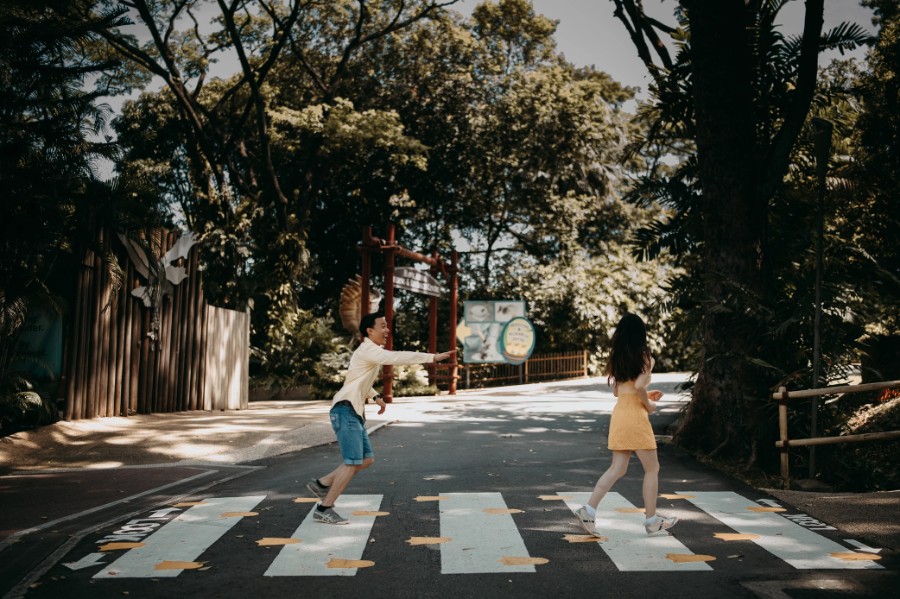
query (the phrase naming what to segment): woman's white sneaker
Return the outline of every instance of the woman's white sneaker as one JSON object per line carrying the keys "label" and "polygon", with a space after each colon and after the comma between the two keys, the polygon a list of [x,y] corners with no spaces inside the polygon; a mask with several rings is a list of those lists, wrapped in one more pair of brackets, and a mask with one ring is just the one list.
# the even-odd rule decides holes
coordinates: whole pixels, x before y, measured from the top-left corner
{"label": "woman's white sneaker", "polygon": [[677,523],[677,517],[663,517],[656,514],[653,518],[645,520],[645,529],[648,535],[652,535],[659,532],[666,531]]}

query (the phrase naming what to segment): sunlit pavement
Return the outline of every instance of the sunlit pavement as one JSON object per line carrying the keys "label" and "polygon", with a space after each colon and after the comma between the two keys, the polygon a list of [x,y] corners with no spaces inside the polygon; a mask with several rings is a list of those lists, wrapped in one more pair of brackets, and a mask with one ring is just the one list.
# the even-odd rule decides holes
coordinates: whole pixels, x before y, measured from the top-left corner
{"label": "sunlit pavement", "polygon": [[[185,413],[62,423],[7,440],[2,445],[4,468],[18,473],[0,478],[0,550],[7,549],[0,581],[7,583],[34,565],[28,561],[41,554],[40,543],[64,546],[68,535],[77,529],[101,524],[111,517],[142,510],[259,471],[259,461],[279,455],[303,461],[306,449],[334,442],[327,418],[329,402],[307,402],[262,402],[245,411]],[[510,442],[533,439],[538,441],[547,435],[590,433],[590,441],[604,455],[605,430],[595,422],[606,422],[616,400],[605,380],[594,378],[462,392],[455,397],[397,398],[380,417],[370,405],[367,425],[373,432],[386,425],[424,432],[452,424],[465,424],[466,434],[474,440],[498,435]],[[900,493],[885,494],[796,496],[788,500],[813,515],[818,505],[837,507],[827,521],[856,536],[887,539],[881,547],[895,547],[899,535],[895,517],[900,504]],[[651,421],[657,434],[662,434],[690,398],[676,388],[689,377],[684,374],[655,374],[653,387],[666,393]],[[378,432],[372,438],[378,447]]]}

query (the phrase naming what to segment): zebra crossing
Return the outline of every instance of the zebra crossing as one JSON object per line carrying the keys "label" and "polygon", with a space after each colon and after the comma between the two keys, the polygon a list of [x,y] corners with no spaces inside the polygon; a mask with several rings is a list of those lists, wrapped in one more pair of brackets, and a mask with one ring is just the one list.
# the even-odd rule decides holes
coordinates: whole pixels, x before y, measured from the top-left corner
{"label": "zebra crossing", "polygon": [[[765,507],[734,492],[686,492],[666,497],[682,500],[696,508],[673,529],[671,535],[645,535],[642,511],[617,492],[609,493],[602,502],[596,527],[605,537],[601,539],[579,534],[564,535],[565,541],[583,543],[599,559],[608,558],[619,571],[683,571],[710,572],[716,570],[716,557],[691,551],[692,520],[711,518],[722,527],[715,540],[752,543],[797,570],[881,569],[879,556],[843,545],[782,515],[783,508]],[[414,498],[439,516],[440,536],[379,541],[424,545],[440,551],[441,574],[530,573],[553,566],[554,555],[532,555],[515,520],[525,510],[509,508],[501,492],[482,493],[446,493],[439,496]],[[93,565],[104,565],[92,578],[108,579],[176,577],[184,571],[203,567],[203,552],[222,539],[241,519],[260,515],[254,511],[267,497],[262,495],[236,497],[212,497],[180,506],[184,509],[138,542],[110,543],[98,549],[116,558],[107,564],[94,559]],[[374,567],[375,562],[363,559],[377,518],[392,516],[381,510],[383,495],[343,495],[337,504],[340,512],[351,521],[347,526],[323,525],[312,520],[312,500],[297,499],[297,503],[307,503],[311,507],[290,538],[256,539],[256,545],[281,546],[263,575],[268,577],[353,576],[362,568]],[[539,497],[543,502],[563,502],[573,513],[591,494],[571,492]],[[546,532],[558,540],[560,532]]]}

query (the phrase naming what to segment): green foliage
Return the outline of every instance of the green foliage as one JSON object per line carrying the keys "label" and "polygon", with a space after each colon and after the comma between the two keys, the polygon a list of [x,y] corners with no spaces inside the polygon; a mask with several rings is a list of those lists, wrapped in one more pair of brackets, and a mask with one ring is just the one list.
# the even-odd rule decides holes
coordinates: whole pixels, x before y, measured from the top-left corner
{"label": "green foliage", "polygon": [[30,382],[21,376],[3,369],[0,373],[0,436],[5,436],[20,431],[52,423],[58,418],[56,406],[51,400],[46,399],[36,392]]}
{"label": "green foliage", "polygon": [[[871,441],[863,443],[850,443],[822,448],[822,455],[816,459],[821,460],[830,465],[820,473],[822,478],[837,490],[855,492],[894,490],[900,485],[900,445],[895,441]],[[869,433],[900,430],[900,397],[863,404],[850,400],[850,406],[840,406],[849,399],[845,396],[831,408],[840,413],[839,424],[835,425],[826,433],[832,435]]]}
{"label": "green foliage", "polygon": [[[731,290],[727,297],[704,298],[702,280],[710,275],[700,258],[707,241],[703,237],[700,176],[692,142],[695,128],[692,100],[690,37],[686,19],[681,23],[678,62],[661,85],[653,89],[656,100],[640,110],[639,119],[646,124],[647,135],[634,146],[650,159],[649,166],[627,198],[641,206],[661,205],[665,210],[657,220],[637,231],[641,256],[653,258],[668,250],[685,274],[672,279],[672,294],[681,315],[675,319],[679,337],[687,341],[698,329],[707,304],[733,317],[731,335],[748,336],[752,350],[744,358],[756,373],[760,386],[751,392],[763,399],[769,387],[800,376],[809,381],[808,365],[811,355],[814,262],[815,168],[811,135],[802,135],[792,155],[791,167],[785,184],[768,202],[765,295],[761,298],[755,291],[742,288],[736,279],[723,285]],[[757,99],[756,130],[761,148],[772,143],[793,104],[801,39],[782,35],[775,24],[784,2],[761,2],[753,26],[753,92]],[[848,362],[854,338],[860,333],[858,321],[847,314],[856,297],[851,291],[861,279],[843,266],[837,256],[846,254],[846,241],[832,228],[827,241],[827,266],[826,312],[824,333],[826,362],[835,365]],[[856,115],[851,93],[852,77],[846,76],[850,65],[843,63],[821,73],[812,116],[827,117],[838,126],[836,140],[849,133]],[[821,47],[843,49],[856,47],[868,40],[868,34],[856,24],[841,24],[822,36]],[[826,213],[843,219],[837,198],[831,199]],[[663,155],[680,159],[674,167],[660,160]],[[834,227],[835,218],[829,217],[829,226]]]}
{"label": "green foliage", "polygon": [[425,369],[422,365],[417,364],[415,365],[403,365],[394,367],[394,380],[392,386],[393,397],[430,396],[436,395],[440,392],[436,386],[428,384],[427,373]]}
{"label": "green foliage", "polygon": [[[137,181],[98,182],[94,169],[98,160],[116,157],[116,147],[104,138],[110,107],[97,103],[98,93],[86,90],[88,80],[114,67],[110,62],[90,60],[87,48],[118,20],[117,11],[71,23],[62,13],[89,7],[92,2],[78,0],[67,3],[48,1],[0,3],[0,151],[5,159],[0,164],[0,186],[3,190],[0,231],[0,377],[14,377],[10,365],[29,358],[20,353],[17,333],[32,307],[40,306],[58,313],[64,312],[85,251],[92,250],[100,257],[114,286],[122,277],[114,257],[98,246],[97,231],[103,227],[114,230],[155,221],[155,198]],[[44,424],[55,415],[55,407],[36,398],[21,380],[3,391],[5,427]]]}
{"label": "green foliage", "polygon": [[279,306],[272,310],[273,317],[269,321],[265,337],[267,344],[264,349],[254,348],[254,357],[261,364],[262,374],[254,377],[254,386],[277,389],[286,389],[307,384],[316,385],[316,379],[321,376],[318,367],[321,356],[338,352],[342,343],[340,339],[335,337],[328,320],[315,316],[310,312],[296,307],[296,302],[290,302],[289,295],[284,300],[287,305]]}
{"label": "green foliage", "polygon": [[352,352],[348,346],[340,346],[333,351],[321,354],[314,368],[314,378],[310,381],[311,387],[311,396],[320,399],[329,399],[340,389],[343,384],[346,372],[348,368]]}
{"label": "green foliage", "polygon": [[[574,69],[557,54],[552,37],[556,26],[523,0],[506,0],[480,6],[468,22],[454,13],[422,12],[429,3],[407,3],[403,27],[390,27],[397,3],[368,3],[365,16],[352,1],[308,5],[300,13],[288,52],[279,55],[258,93],[267,117],[266,139],[248,114],[247,103],[254,94],[241,82],[246,72],[223,81],[198,79],[193,101],[234,141],[222,151],[267,147],[285,197],[281,205],[262,187],[255,196],[237,184],[234,169],[250,167],[260,174],[257,150],[235,162],[222,153],[219,164],[202,164],[211,154],[195,146],[203,140],[185,126],[176,87],[145,94],[127,107],[115,126],[126,153],[121,170],[151,178],[205,241],[207,292],[230,303],[253,300],[253,342],[267,374],[279,379],[310,372],[287,358],[300,331],[292,324],[299,304],[321,317],[332,316],[342,284],[358,270],[357,246],[362,226],[397,222],[402,243],[424,251],[449,249],[454,234],[465,239],[462,286],[471,293],[500,288],[515,298],[526,293],[505,276],[511,265],[565,265],[572,255],[619,251],[634,218],[643,219],[648,211],[628,211],[616,197],[616,181],[623,176],[618,150],[630,127],[620,106],[634,94],[594,69]],[[240,40],[261,61],[268,51],[265,19],[250,10]],[[194,40],[174,54],[177,62],[205,68]],[[403,336],[410,342],[426,337],[424,319],[417,319]],[[566,300],[558,295],[534,296],[561,304],[542,308],[562,315]],[[173,4],[163,2],[155,9],[161,22],[169,18]],[[212,38],[223,44],[236,42],[225,27]],[[223,189],[217,168],[236,184]],[[325,348],[306,346],[310,359]],[[367,37],[359,41],[358,21]],[[325,366],[319,380],[332,375]],[[563,343],[578,343],[574,334]]]}

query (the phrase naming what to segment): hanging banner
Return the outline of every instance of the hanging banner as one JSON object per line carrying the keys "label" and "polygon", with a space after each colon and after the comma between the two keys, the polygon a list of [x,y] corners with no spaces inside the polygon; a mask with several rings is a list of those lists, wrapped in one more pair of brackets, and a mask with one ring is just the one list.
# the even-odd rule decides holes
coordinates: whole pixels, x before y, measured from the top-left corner
{"label": "hanging banner", "polygon": [[507,300],[499,301],[464,301],[464,317],[457,329],[458,337],[463,346],[463,360],[467,363],[497,363],[510,362],[503,354],[500,345],[500,338],[506,324],[518,317],[525,317],[525,301]]}

